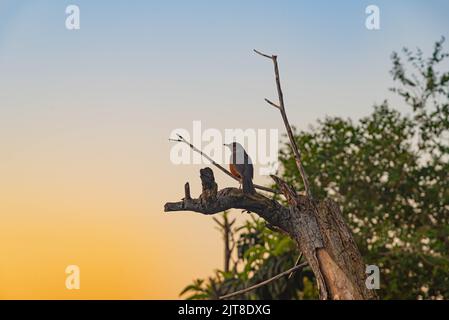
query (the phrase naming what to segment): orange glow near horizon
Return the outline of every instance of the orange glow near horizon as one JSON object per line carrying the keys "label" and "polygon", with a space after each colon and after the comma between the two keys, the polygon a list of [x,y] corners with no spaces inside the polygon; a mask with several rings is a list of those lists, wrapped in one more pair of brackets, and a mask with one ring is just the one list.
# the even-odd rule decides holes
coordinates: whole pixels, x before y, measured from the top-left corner
{"label": "orange glow near horizon", "polygon": [[[0,187],[0,209],[2,220],[0,227],[0,299],[177,299],[180,291],[196,277],[205,277],[221,262],[220,235],[212,226],[211,220],[206,217],[186,214],[164,214],[162,205],[168,196],[162,195],[156,183],[168,177],[157,173],[158,169],[141,162],[138,167],[133,159],[127,160],[119,154],[112,156],[113,150],[102,150],[107,154],[112,154],[109,163],[95,160],[95,152],[81,149],[81,145],[72,145],[72,152],[67,154],[60,149],[48,150],[45,145],[41,145],[43,153],[36,153],[23,150],[8,153],[10,160],[2,162],[2,183]],[[81,290],[67,290],[65,286],[65,268],[72,264],[81,267]],[[180,199],[180,192],[174,191],[170,198]],[[165,171],[173,170],[167,160]],[[192,246],[184,245],[188,237]],[[202,237],[215,240],[202,242]]]}

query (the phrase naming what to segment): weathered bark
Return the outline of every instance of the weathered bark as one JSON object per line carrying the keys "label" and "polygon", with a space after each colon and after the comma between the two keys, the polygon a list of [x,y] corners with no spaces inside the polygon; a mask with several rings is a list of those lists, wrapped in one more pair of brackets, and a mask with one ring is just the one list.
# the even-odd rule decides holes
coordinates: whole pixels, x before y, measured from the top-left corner
{"label": "weathered bark", "polygon": [[221,212],[232,208],[246,210],[257,214],[271,225],[290,236],[297,244],[315,275],[321,299],[376,299],[376,292],[366,289],[365,280],[365,266],[351,233],[343,218],[338,206],[334,201],[328,199],[321,201],[312,200],[308,197],[299,195],[281,179],[272,176],[287,199],[289,206],[285,207],[278,202],[260,194],[246,195],[241,190],[234,188],[226,188],[218,191],[211,168],[201,169],[201,178],[204,190],[198,199],[192,199],[187,183],[185,196],[182,201],[165,204],[165,212],[180,211],[192,211],[209,215]]}
{"label": "weathered bark", "polygon": [[316,278],[321,299],[348,300],[373,299],[377,298],[375,291],[367,289],[365,282],[365,265],[348,226],[344,220],[339,207],[335,202],[329,199],[322,201],[316,201],[304,196],[297,195],[294,189],[279,178],[272,176],[287,199],[293,219],[289,233],[297,242],[298,246],[306,258]]}

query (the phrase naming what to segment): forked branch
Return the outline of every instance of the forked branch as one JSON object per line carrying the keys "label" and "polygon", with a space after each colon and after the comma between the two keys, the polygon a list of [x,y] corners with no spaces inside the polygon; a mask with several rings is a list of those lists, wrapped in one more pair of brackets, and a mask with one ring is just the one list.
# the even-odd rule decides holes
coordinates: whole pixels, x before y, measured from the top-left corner
{"label": "forked branch", "polygon": [[276,79],[276,85],[278,94],[279,104],[276,104],[267,99],[264,100],[272,106],[273,106],[280,110],[283,121],[290,141],[290,144],[294,154],[296,164],[302,178],[306,194],[306,195],[312,199],[312,195],[309,184],[308,178],[302,163],[301,156],[295,139],[293,133],[291,126],[286,115],[284,99],[281,85],[279,68],[277,59],[277,55],[268,55],[261,52],[255,49],[254,52],[264,57],[269,59],[273,62],[274,66],[274,70]]}

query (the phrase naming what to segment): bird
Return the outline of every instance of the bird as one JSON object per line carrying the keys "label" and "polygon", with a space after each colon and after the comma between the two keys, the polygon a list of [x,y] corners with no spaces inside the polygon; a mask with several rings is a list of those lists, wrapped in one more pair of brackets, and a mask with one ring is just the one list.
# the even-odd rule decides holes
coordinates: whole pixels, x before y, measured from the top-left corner
{"label": "bird", "polygon": [[246,152],[242,145],[236,142],[229,144],[223,144],[230,149],[232,153],[231,155],[229,167],[231,174],[235,177],[241,182],[244,194],[254,194],[256,191],[252,180],[254,175],[254,170],[253,165],[251,159]]}

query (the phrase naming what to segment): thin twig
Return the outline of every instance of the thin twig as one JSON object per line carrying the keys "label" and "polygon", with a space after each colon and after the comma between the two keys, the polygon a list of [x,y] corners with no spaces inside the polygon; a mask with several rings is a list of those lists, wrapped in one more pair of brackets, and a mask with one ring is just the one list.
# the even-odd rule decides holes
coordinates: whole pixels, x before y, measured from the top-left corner
{"label": "thin twig", "polygon": [[[208,160],[215,166],[227,175],[233,179],[239,182],[240,182],[240,180],[231,174],[231,172],[226,169],[222,166],[216,162],[206,154],[201,151],[179,134],[177,134],[178,138],[179,139],[169,139],[169,141],[176,142],[181,142],[186,144],[194,151],[198,153],[202,156]],[[278,193],[278,192],[270,188],[254,184],[254,188],[268,192],[274,193]]]}
{"label": "thin twig", "polygon": [[273,59],[273,56],[268,55],[261,52],[255,49],[253,49],[255,53],[259,54],[260,55],[269,59]]}
{"label": "thin twig", "polygon": [[[301,252],[295,263],[295,266],[299,265],[301,260],[303,256],[303,252]],[[288,277],[288,279],[291,279],[296,272],[297,271],[294,271],[290,273]]]}
{"label": "thin twig", "polygon": [[272,106],[278,109],[280,109],[280,106],[279,106],[268,99],[265,99],[266,102]]}
{"label": "thin twig", "polygon": [[283,94],[281,84],[280,77],[279,68],[276,55],[268,55],[254,49],[254,52],[266,58],[271,59],[274,65],[274,69],[276,80],[276,85],[278,94],[279,102],[279,106],[273,103],[266,99],[265,99],[270,105],[274,105],[280,110],[281,114],[290,142],[290,144],[294,154],[296,163],[304,184],[305,191],[308,197],[312,199],[312,194],[310,188],[308,178],[303,166],[300,153],[289,122],[286,114]]}
{"label": "thin twig", "polygon": [[220,301],[221,300],[229,298],[243,294],[268,284],[281,278],[291,273],[303,268],[309,264],[305,262],[301,264],[294,267],[275,276],[269,279],[259,283],[253,286],[237,291],[233,293],[229,294],[219,297]]}

